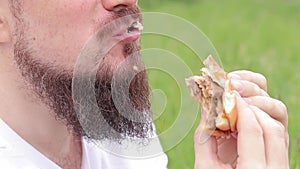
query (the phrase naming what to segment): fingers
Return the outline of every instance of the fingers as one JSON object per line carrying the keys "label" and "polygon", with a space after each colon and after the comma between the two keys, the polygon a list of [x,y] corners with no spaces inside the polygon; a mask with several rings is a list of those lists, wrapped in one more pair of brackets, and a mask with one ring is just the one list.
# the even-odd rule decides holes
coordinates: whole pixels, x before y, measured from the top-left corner
{"label": "fingers", "polygon": [[244,98],[244,101],[245,99],[247,103],[257,107],[268,114],[270,116],[276,120],[283,124],[283,125],[287,130],[288,122],[288,116],[287,109],[285,105],[285,104],[280,101],[273,98],[268,97],[256,96],[251,96],[253,97]]}
{"label": "fingers", "polygon": [[237,96],[238,122],[237,120],[238,140],[238,152],[239,156],[238,163],[238,168],[249,168],[250,165],[251,167],[252,168],[266,168],[265,147],[264,142],[263,131],[258,122],[255,115],[249,107],[247,103],[239,96]]}
{"label": "fingers", "polygon": [[266,91],[262,89],[256,84],[252,82],[244,80],[239,80],[233,79],[232,78],[231,83],[236,91],[240,92],[238,93],[243,97],[258,96],[265,96],[269,97],[269,96]]}
{"label": "fingers", "polygon": [[237,168],[247,168],[251,165],[251,168],[289,168],[288,159],[288,139],[289,141],[287,130],[288,120],[287,107],[280,101],[269,97],[267,93],[267,82],[265,77],[260,74],[248,71],[236,71],[229,74],[232,80],[232,84],[237,93],[238,123],[237,121],[238,137],[238,152],[239,156]]}
{"label": "fingers", "polygon": [[258,85],[258,87],[265,91],[267,91],[267,81],[265,77],[261,74],[245,70],[240,70],[236,71],[229,73],[229,76],[233,79],[239,80],[243,80],[251,82]]}
{"label": "fingers", "polygon": [[218,148],[218,156],[221,161],[226,164],[231,164],[235,169],[236,164],[237,156],[238,158],[237,149],[237,142],[236,138],[232,137],[228,138],[217,138]]}
{"label": "fingers", "polygon": [[202,128],[204,128],[200,125],[197,129],[196,131],[194,144],[195,152],[195,169],[197,168],[198,169],[202,168],[207,169],[214,165],[215,165],[215,161],[218,161],[217,152],[217,143],[215,138],[213,137],[209,137],[206,141],[206,142],[200,144],[199,138],[203,131]]}
{"label": "fingers", "polygon": [[[280,101],[269,97],[269,96],[266,91],[267,82],[265,77],[261,74],[243,70],[239,71],[236,71],[232,72],[228,75],[232,77],[232,84],[234,88],[242,97],[247,98],[248,104],[250,104],[256,106],[263,111],[267,113],[272,117],[280,122],[286,127],[287,127],[288,121],[287,109],[285,105]],[[260,97],[262,96],[267,96],[265,97]]]}
{"label": "fingers", "polygon": [[258,108],[254,106],[250,106],[255,115],[263,131],[264,141],[265,147],[266,161],[268,168],[277,169],[287,168],[288,164],[288,142],[287,144],[288,136],[287,131],[283,125],[272,118],[267,114]]}
{"label": "fingers", "polygon": [[194,137],[195,158],[196,159],[195,164],[195,169],[197,165],[197,168],[205,168],[210,165],[213,165],[211,164],[205,163],[205,161],[208,161],[217,160],[217,158],[216,154],[217,150],[216,139],[211,137],[207,135],[205,141],[201,140],[201,137],[204,137],[205,133],[203,130],[203,129],[205,122],[206,116],[206,112],[202,110],[202,114],[200,123],[197,129],[196,130]]}
{"label": "fingers", "polygon": [[[270,168],[274,169],[289,168],[288,151],[288,134],[285,126],[280,122],[273,118],[271,112],[275,112],[274,117],[278,114],[286,114],[281,117],[277,118],[287,118],[287,114],[286,109],[283,103],[274,99],[268,97],[256,96],[245,100],[251,100],[251,105],[247,104],[237,93],[238,122],[237,124],[238,134],[238,152],[239,156],[238,163],[238,168],[246,168],[250,166],[253,168]],[[281,113],[275,113],[279,111]]]}
{"label": "fingers", "polygon": [[[195,162],[194,169],[209,169],[213,168],[218,169],[231,169],[230,165],[226,165],[221,162],[218,157],[217,152],[217,141],[215,137],[211,137],[210,135],[206,135],[204,131],[203,132],[203,127],[205,122],[206,114],[207,113],[203,112],[200,124],[196,130],[194,137],[195,160]],[[206,137],[205,142],[201,141],[201,137]]]}
{"label": "fingers", "polygon": [[194,148],[195,150],[195,162],[194,169],[212,169],[210,168],[218,169],[232,169],[232,167],[228,164],[226,164],[222,163],[218,157],[217,152],[217,141],[215,137],[209,137],[205,143],[199,143],[199,139],[200,135],[203,131],[202,129],[203,129],[201,125],[197,128],[195,136]]}

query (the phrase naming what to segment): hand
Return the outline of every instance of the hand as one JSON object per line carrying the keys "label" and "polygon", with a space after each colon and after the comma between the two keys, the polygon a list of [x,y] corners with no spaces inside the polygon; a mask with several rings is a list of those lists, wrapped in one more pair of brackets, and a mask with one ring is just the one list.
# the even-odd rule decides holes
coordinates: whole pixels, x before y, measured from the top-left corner
{"label": "hand", "polygon": [[[288,159],[288,145],[287,122],[287,111],[285,105],[281,102],[275,99],[270,98],[267,93],[267,85],[265,77],[259,74],[247,71],[237,71],[235,72],[229,73],[233,80],[233,84],[237,93],[238,120],[237,127],[238,132],[237,139],[234,138],[226,139],[211,137],[203,144],[199,144],[199,139],[202,132],[202,128],[204,121],[202,120],[195,134],[195,169],[218,168],[226,169],[231,168],[289,168]],[[205,113],[204,111],[203,117],[205,117]]]}

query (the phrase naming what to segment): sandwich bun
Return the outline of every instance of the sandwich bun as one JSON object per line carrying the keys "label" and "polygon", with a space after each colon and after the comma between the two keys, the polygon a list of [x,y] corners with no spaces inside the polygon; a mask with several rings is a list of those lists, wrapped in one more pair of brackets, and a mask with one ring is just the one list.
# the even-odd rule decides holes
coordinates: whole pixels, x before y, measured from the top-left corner
{"label": "sandwich bun", "polygon": [[211,55],[203,61],[205,67],[201,69],[202,75],[200,76],[192,76],[186,79],[186,83],[188,88],[190,89],[191,97],[198,102],[206,113],[206,117],[204,127],[204,131],[214,136],[228,137],[231,133],[236,132],[237,114],[236,101],[236,97],[233,91],[233,88],[231,84],[231,80],[227,73],[220,67]]}

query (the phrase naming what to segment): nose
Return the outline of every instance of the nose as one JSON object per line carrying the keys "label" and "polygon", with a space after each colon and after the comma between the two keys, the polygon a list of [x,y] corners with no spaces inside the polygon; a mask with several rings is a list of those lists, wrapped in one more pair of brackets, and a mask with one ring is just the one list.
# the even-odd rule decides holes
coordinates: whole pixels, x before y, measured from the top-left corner
{"label": "nose", "polygon": [[102,0],[102,4],[105,9],[109,11],[119,11],[121,9],[131,7],[138,4],[137,3],[138,0]]}

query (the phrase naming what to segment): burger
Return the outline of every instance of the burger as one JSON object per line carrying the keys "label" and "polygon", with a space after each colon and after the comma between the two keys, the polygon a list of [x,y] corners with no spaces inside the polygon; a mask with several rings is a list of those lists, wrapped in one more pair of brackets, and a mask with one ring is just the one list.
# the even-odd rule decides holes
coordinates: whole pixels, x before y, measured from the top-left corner
{"label": "burger", "polygon": [[205,67],[201,69],[202,75],[200,76],[192,76],[186,79],[187,86],[190,90],[191,95],[194,100],[199,103],[202,108],[202,110],[206,112],[205,122],[204,127],[204,131],[214,136],[227,137],[232,133],[236,132],[237,115],[236,104],[236,97],[233,91],[230,78],[227,73],[221,68],[211,55],[203,61]]}

